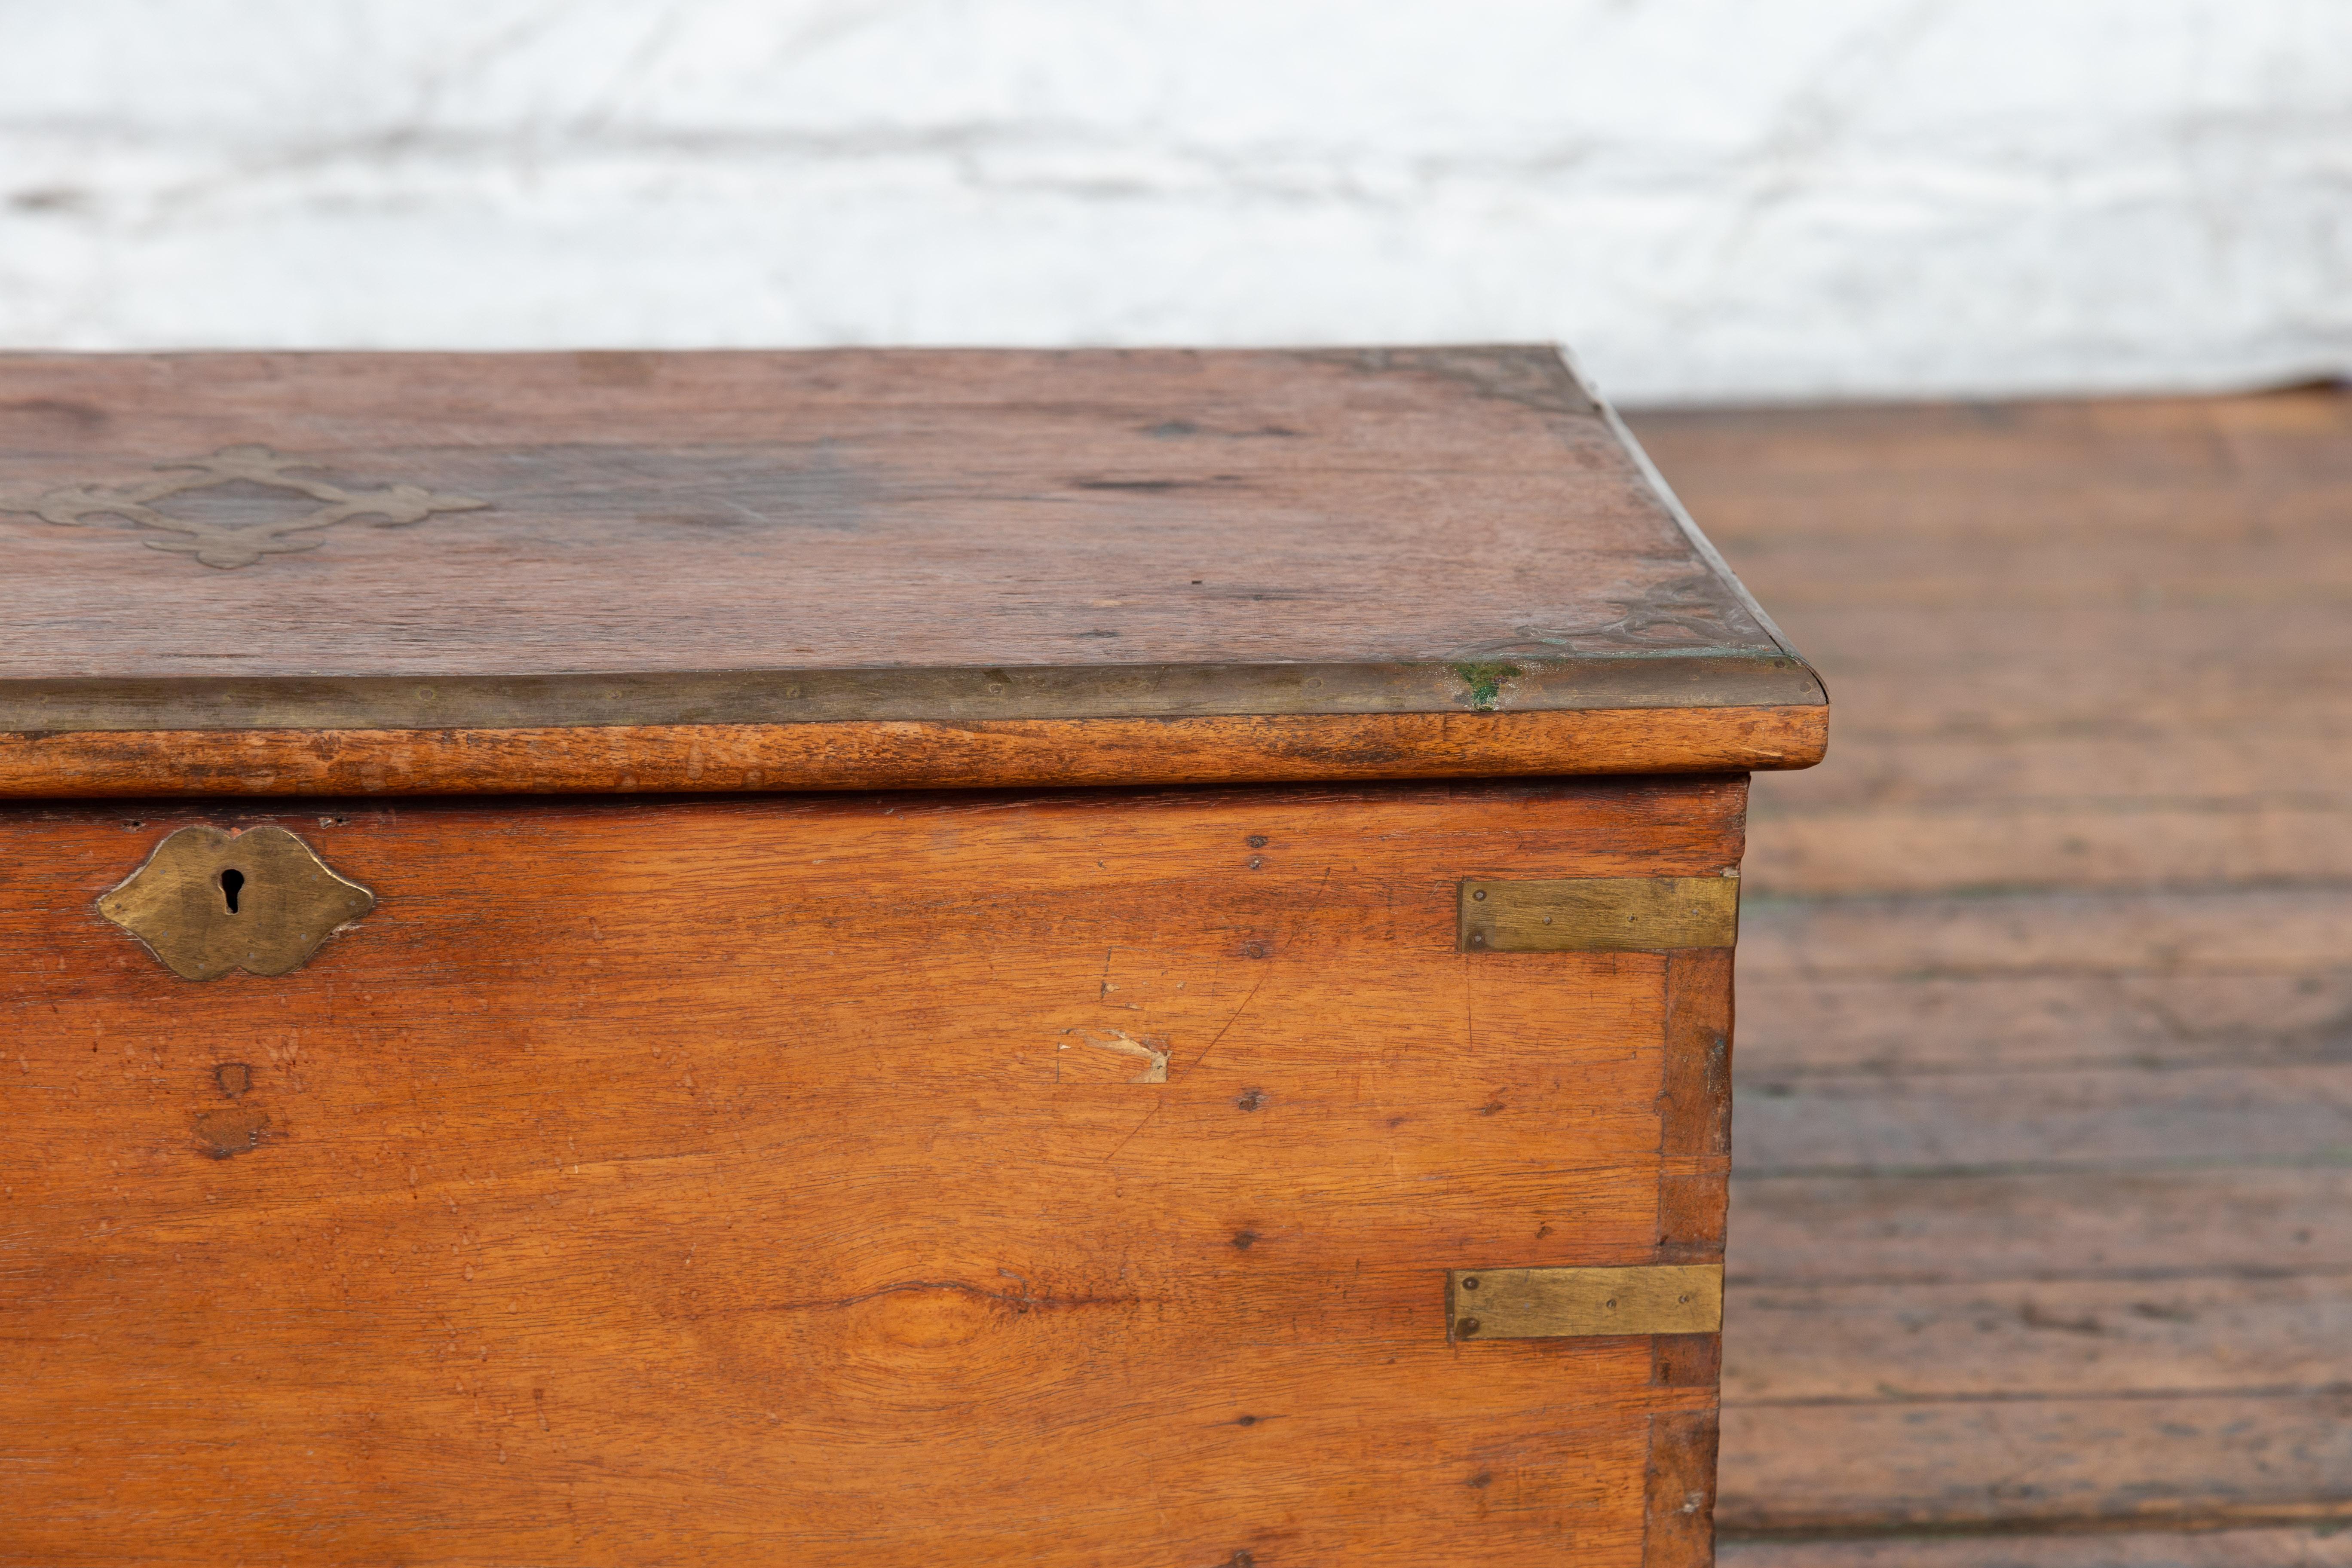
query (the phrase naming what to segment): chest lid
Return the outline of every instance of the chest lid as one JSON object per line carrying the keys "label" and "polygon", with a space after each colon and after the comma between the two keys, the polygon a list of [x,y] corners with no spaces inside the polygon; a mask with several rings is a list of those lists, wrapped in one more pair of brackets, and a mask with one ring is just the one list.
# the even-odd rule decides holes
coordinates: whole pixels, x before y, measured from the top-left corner
{"label": "chest lid", "polygon": [[877,787],[1726,770],[1809,765],[1822,752],[1822,689],[1687,521],[1622,426],[1549,348],[1488,347],[1333,352],[887,352],[0,355],[0,794],[19,795]]}

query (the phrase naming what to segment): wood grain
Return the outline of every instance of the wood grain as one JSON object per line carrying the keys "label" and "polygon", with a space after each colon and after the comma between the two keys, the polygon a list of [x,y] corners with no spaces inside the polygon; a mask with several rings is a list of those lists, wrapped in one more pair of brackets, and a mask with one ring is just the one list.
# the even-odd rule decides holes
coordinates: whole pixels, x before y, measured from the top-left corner
{"label": "wood grain", "polygon": [[1734,1184],[1730,1233],[1745,1238],[1741,1252],[1727,1258],[1733,1284],[1795,1286],[1874,1282],[1889,1285],[1979,1279],[2218,1276],[2281,1272],[2323,1276],[2352,1273],[2352,1237],[2339,1216],[2352,1198],[2352,1172],[2338,1163],[2277,1168],[2258,1165],[2172,1170],[1868,1173],[1747,1179]]}
{"label": "wood grain", "polygon": [[[269,1562],[1423,1564],[1467,1553],[1622,1564],[1700,1563],[1713,1417],[1712,1335],[1451,1346],[1444,1331],[1444,1271],[1469,1264],[1627,1266],[1670,1260],[1659,1215],[1667,1121],[1711,1124],[1674,1051],[1664,953],[1458,953],[1453,893],[1462,875],[1717,875],[1738,859],[1743,783],[1697,778],[1368,788],[325,805],[297,814],[217,804],[13,807],[0,871],[0,948],[18,1019],[3,1059],[15,1163],[0,1178],[6,1224],[0,1460],[11,1480],[0,1562],[36,1564]],[[380,903],[291,975],[180,981],[89,907],[163,834],[194,821],[292,828]],[[1121,1036],[1165,1056],[1165,1082],[1061,1073],[1070,1043]],[[1701,991],[1724,965],[1675,982],[1685,1016],[1726,1016]]]}
{"label": "wood grain", "polygon": [[2145,801],[2064,801],[2008,808],[1890,808],[1775,820],[1771,849],[1757,862],[1768,886],[1791,891],[1828,891],[1866,877],[1874,891],[2006,890],[2037,885],[2138,890],[2156,887],[2227,884],[2240,879],[2270,884],[2340,884],[2352,880],[2352,836],[2346,833],[2347,813],[2332,803],[2272,798],[2247,802],[2244,810]]}
{"label": "wood grain", "polygon": [[[1884,1399],[1820,1405],[1726,1406],[1723,1446],[1759,1483],[1758,1489],[1718,1505],[1725,1532],[1847,1530],[1865,1516],[1884,1527],[2095,1526],[2145,1529],[2159,1521],[2200,1526],[2352,1521],[2352,1395],[2336,1389],[2259,1395],[2042,1398],[2021,1392],[2000,1399]],[[1816,1458],[1832,1444],[1844,1461],[1824,1474]]]}
{"label": "wood grain", "polygon": [[[1517,678],[1570,705],[1600,706],[1577,686],[1723,661],[1727,687],[1698,701],[1734,706],[1822,700],[1814,684],[1656,487],[1622,432],[1550,348],[1494,346],[1361,352],[838,352],[792,353],[0,356],[0,712],[15,682],[90,679],[133,697],[144,684],[194,679],[233,697],[244,683],[439,678],[478,685],[572,678],[758,677],[779,693],[795,676],[881,686],[875,711],[818,717],[958,718],[892,709],[908,694],[938,696],[942,678],[1044,670],[1111,677],[1088,716],[1126,717],[1166,672],[1328,668],[1337,676],[1299,711],[1342,700],[1362,672],[1377,711],[1492,707]],[[360,519],[295,538],[304,548],[225,571],[198,565],[170,521],[245,527],[313,504],[251,480],[158,499],[142,517],[89,510],[101,495],[224,449],[263,448],[300,460],[299,477],[371,494],[394,483],[478,504],[383,528]],[[681,721],[596,711],[593,687],[538,693],[533,712],[451,722],[488,728]],[[1051,691],[1009,678],[1002,718],[1065,717]],[[1260,683],[1235,676],[1220,706],[1213,678],[1198,713],[1262,712]]]}
{"label": "wood grain", "polygon": [[2042,1397],[2219,1394],[2324,1390],[2340,1378],[2352,1311],[2342,1274],[2316,1271],[2250,1279],[2200,1271],[2158,1278],[2017,1278],[1928,1284],[1750,1285],[1734,1288],[1727,1306],[1729,1397],[1737,1404],[2011,1396],[2028,1387]]}
{"label": "wood grain", "polygon": [[1717,1465],[1717,1416],[1714,1411],[1663,1413],[1651,1417],[1645,1479],[1648,1523],[1642,1568],[1707,1568],[1714,1561],[1714,1521]]}
{"label": "wood grain", "polygon": [[1926,980],[1891,976],[1831,978],[1744,977],[1750,1020],[1742,1033],[1742,1058],[1757,1078],[1791,1081],[1819,1074],[2223,1065],[2284,1065],[2339,1059],[2345,1053],[2345,1020],[2352,1016],[2352,966],[2241,973],[2000,974]]}
{"label": "wood grain", "polygon": [[1826,749],[1826,707],[1765,708],[1121,720],[580,728],[527,731],[161,731],[0,735],[0,798],[711,792],[1247,783],[1661,773],[1722,773],[1811,765]]}
{"label": "wood grain", "polygon": [[1918,978],[2075,976],[2085,980],[2158,975],[2305,976],[2341,968],[2352,955],[2352,902],[2335,886],[2273,889],[2258,884],[2179,893],[2092,890],[1802,900],[1743,896],[1742,964],[1756,975],[1795,980],[1909,976]]}
{"label": "wood grain", "polygon": [[2319,1163],[2337,1159],[2352,1142],[2352,1105],[2340,1099],[2348,1064],[2340,1059],[2284,1066],[2217,1065],[2152,1070],[2136,1065],[2105,1068],[1923,1075],[1824,1075],[1798,1079],[1756,1079],[1743,1088],[1736,1155],[1740,1169],[1759,1177],[1847,1171],[2085,1170],[2170,1167],[2206,1163]]}
{"label": "wood grain", "polygon": [[[1805,767],[1822,755],[1826,698],[1648,471],[1627,435],[1549,348],[1339,353],[897,353],[448,355],[0,356],[0,794],[576,792],[1279,780]],[[300,518],[318,500],[276,489],[280,468],[107,512],[107,500],[217,451],[278,452],[299,482],[443,498],[440,513],[368,518],[203,555],[173,525],[255,529]]]}

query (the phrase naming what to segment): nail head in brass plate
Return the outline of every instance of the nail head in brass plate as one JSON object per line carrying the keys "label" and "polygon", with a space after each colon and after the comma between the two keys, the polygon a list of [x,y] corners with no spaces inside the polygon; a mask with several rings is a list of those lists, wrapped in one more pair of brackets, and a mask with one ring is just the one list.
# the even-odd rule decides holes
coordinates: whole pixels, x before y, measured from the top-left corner
{"label": "nail head in brass plate", "polygon": [[1457,942],[1463,952],[1659,951],[1733,946],[1737,936],[1738,881],[1736,877],[1608,878],[1516,880],[1464,880],[1459,887]]}
{"label": "nail head in brass plate", "polygon": [[309,960],[326,938],[374,908],[374,894],[328,868],[301,838],[281,827],[268,825],[236,834],[205,824],[180,829],[166,837],[135,872],[97,901],[100,912],[140,939],[170,971],[188,980],[209,981],[240,969],[257,975],[283,975]]}
{"label": "nail head in brass plate", "polygon": [[[156,465],[158,475],[120,484],[84,482],[30,493],[0,488],[0,512],[28,512],[54,524],[80,525],[96,517],[110,516],[172,536],[143,539],[151,549],[192,555],[203,565],[228,570],[254,564],[268,555],[313,550],[321,541],[308,535],[356,517],[371,517],[379,528],[417,523],[434,513],[483,509],[491,503],[474,498],[430,491],[412,484],[394,484],[359,492],[291,471],[320,466],[253,445],[221,448],[208,457]],[[241,482],[306,498],[317,505],[292,517],[233,522],[175,515],[154,504],[176,496]]]}
{"label": "nail head in brass plate", "polygon": [[1447,1336],[1454,1341],[1720,1332],[1722,1310],[1721,1265],[1671,1265],[1606,1268],[1540,1268],[1454,1270],[1446,1278]]}

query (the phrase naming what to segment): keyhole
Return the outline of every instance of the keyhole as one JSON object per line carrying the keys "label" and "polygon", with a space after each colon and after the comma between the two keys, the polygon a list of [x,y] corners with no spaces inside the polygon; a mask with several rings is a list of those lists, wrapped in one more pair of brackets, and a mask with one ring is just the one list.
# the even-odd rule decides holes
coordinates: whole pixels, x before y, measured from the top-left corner
{"label": "keyhole", "polygon": [[247,879],[240,870],[230,868],[223,871],[220,875],[219,882],[225,896],[227,911],[233,915],[238,911],[240,893]]}

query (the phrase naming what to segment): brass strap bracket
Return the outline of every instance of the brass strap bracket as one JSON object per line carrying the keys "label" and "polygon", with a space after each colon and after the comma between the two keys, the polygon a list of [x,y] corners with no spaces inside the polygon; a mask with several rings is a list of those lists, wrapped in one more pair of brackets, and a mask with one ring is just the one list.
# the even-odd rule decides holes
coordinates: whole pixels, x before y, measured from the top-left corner
{"label": "brass strap bracket", "polygon": [[1465,879],[1459,884],[1457,941],[1462,952],[1657,951],[1731,947],[1736,941],[1739,883],[1736,875],[1683,878],[1606,878],[1509,880]]}
{"label": "brass strap bracket", "polygon": [[1451,1270],[1446,1279],[1446,1333],[1451,1341],[1720,1332],[1722,1314],[1722,1267],[1718,1264],[1590,1268],[1570,1267]]}

